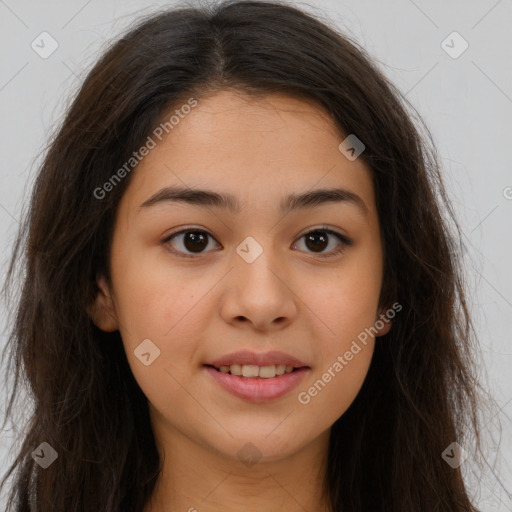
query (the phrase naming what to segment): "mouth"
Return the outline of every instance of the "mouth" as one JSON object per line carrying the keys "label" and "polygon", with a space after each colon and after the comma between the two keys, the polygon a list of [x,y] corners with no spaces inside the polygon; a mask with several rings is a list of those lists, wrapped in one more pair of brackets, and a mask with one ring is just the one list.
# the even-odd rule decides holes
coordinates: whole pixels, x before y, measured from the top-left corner
{"label": "mouth", "polygon": [[212,380],[211,382],[238,398],[248,402],[258,403],[271,402],[284,398],[305,379],[310,372],[311,368],[307,366],[299,367],[280,365],[272,365],[260,367],[256,365],[226,365],[218,366],[207,364],[202,367]]}
{"label": "mouth", "polygon": [[207,364],[205,366],[213,369],[220,373],[228,374],[239,377],[254,379],[269,379],[278,377],[295,372],[303,368],[310,368],[306,366],[295,367],[282,364],[278,365],[269,365],[265,366],[251,365],[243,365],[237,364],[216,366]]}

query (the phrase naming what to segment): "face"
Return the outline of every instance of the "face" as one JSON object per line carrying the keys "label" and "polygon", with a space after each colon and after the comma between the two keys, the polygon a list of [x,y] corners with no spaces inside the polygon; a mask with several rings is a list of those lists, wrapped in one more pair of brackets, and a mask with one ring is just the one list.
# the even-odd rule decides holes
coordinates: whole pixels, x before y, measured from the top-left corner
{"label": "face", "polygon": [[[347,135],[341,134],[328,115],[315,105],[278,94],[256,99],[225,91],[203,99],[141,160],[118,207],[111,254],[112,289],[99,279],[100,290],[93,315],[95,323],[106,332],[119,329],[133,375],[148,399],[155,432],[179,432],[194,442],[233,459],[247,441],[256,446],[263,458],[270,460],[288,456],[326,433],[354,400],[367,374],[375,342],[371,333],[362,344],[359,336],[379,320],[379,296],[382,282],[383,254],[371,174],[360,158],[351,161],[337,148]],[[280,351],[298,360],[303,369],[269,379],[257,388],[256,379],[226,374],[206,366],[240,350],[265,356],[270,351]],[[190,192],[199,190],[232,196],[233,210],[205,196],[194,202]],[[317,200],[286,203],[287,198],[321,190],[343,189],[336,197],[324,195]],[[189,190],[189,200],[172,200],[161,191],[169,187],[180,187]],[[376,332],[380,336],[389,330],[389,321]]]}

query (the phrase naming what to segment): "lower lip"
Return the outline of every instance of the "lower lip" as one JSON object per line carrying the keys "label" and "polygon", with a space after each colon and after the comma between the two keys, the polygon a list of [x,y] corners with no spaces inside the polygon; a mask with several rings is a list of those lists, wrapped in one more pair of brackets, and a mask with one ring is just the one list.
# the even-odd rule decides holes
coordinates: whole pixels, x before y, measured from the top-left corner
{"label": "lower lip", "polygon": [[214,368],[206,365],[205,368],[216,381],[222,387],[237,397],[253,402],[264,402],[274,400],[284,396],[296,387],[310,369],[307,367],[300,368],[290,373],[272,378],[249,378],[236,376],[218,371]]}

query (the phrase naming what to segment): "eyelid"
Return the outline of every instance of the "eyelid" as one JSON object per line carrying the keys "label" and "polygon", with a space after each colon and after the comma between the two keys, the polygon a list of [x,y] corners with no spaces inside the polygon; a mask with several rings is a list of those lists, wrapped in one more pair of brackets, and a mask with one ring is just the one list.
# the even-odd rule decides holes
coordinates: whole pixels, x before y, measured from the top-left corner
{"label": "eyelid", "polygon": [[306,254],[312,257],[324,259],[333,258],[345,252],[346,248],[353,245],[353,240],[348,237],[344,234],[337,231],[323,224],[322,226],[305,228],[307,229],[304,232],[298,236],[297,241],[309,233],[320,232],[326,233],[330,235],[334,235],[341,243],[341,247],[338,248],[326,253],[315,253],[311,252]]}
{"label": "eyelid", "polygon": [[319,226],[315,226],[306,228],[298,237],[298,238],[302,237],[307,234],[314,232],[321,231],[319,232],[324,232],[335,235],[339,237],[346,243],[350,246],[353,242],[348,236],[341,232],[334,229],[327,225],[321,225]]}
{"label": "eyelid", "polygon": [[[186,226],[180,228],[166,236],[161,242],[166,247],[170,245],[169,243],[172,238],[179,235],[189,232],[195,231],[207,233],[205,234],[210,237],[216,241],[220,244],[212,234],[206,228],[194,226]],[[168,250],[179,257],[190,258],[194,258],[206,254],[211,251],[208,251],[203,253],[191,254],[184,253],[173,248],[168,249]]]}
{"label": "eyelid", "polygon": [[[294,245],[303,237],[308,234],[316,232],[323,232],[336,237],[340,241],[342,245],[341,249],[336,249],[326,253],[307,253],[311,256],[322,258],[327,258],[336,256],[344,252],[347,246],[353,245],[353,241],[345,235],[325,225],[306,228],[304,232],[297,237],[297,241],[292,245]],[[192,226],[184,226],[166,236],[161,242],[165,246],[169,245],[168,243],[173,237],[193,231],[196,231],[204,233],[221,245],[211,233],[206,229],[202,227]],[[168,250],[180,257],[193,258],[206,254],[212,251],[208,251],[201,253],[184,253],[173,248]]]}

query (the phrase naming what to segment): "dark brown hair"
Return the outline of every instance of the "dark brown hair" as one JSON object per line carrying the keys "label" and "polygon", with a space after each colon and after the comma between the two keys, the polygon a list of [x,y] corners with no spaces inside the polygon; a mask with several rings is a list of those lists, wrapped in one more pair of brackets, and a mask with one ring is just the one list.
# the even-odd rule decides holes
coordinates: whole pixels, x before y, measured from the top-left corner
{"label": "dark brown hair", "polygon": [[[22,285],[9,338],[11,372],[16,376],[7,412],[11,415],[21,379],[34,402],[16,459],[3,481],[16,470],[9,502],[12,511],[25,512],[37,500],[37,512],[143,512],[161,469],[145,397],[129,369],[119,332],[100,332],[86,312],[98,292],[96,277],[102,273],[110,284],[109,254],[117,205],[131,179],[129,174],[100,200],[93,193],[140,147],[168,110],[189,97],[200,98],[226,88],[257,96],[280,92],[317,104],[331,115],[342,134],[355,134],[366,146],[362,157],[372,171],[385,254],[381,305],[402,304],[390,333],[378,340],[369,373],[354,403],[332,426],[325,490],[331,498],[333,511],[356,512],[475,512],[459,469],[450,467],[440,455],[454,440],[462,445],[471,434],[476,450],[480,450],[478,413],[479,392],[474,363],[475,343],[457,259],[458,230],[442,182],[432,138],[419,115],[377,67],[364,50],[328,22],[280,2],[230,1],[206,7],[183,6],[148,16],[106,50],[86,78],[50,142],[35,182],[29,208],[17,237],[4,289],[8,290],[18,267]],[[57,450],[59,462],[42,471],[30,455],[44,441]]]}

